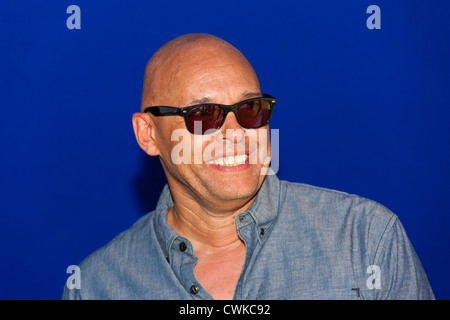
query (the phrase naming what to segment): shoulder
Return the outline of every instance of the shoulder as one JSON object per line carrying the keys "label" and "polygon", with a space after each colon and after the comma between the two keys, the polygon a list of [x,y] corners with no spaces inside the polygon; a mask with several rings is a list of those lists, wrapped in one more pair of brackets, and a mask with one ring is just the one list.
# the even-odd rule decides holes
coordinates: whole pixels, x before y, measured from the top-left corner
{"label": "shoulder", "polygon": [[91,265],[95,265],[96,268],[104,262],[110,262],[121,263],[137,250],[140,250],[141,246],[146,244],[142,240],[148,237],[151,230],[151,222],[154,212],[145,215],[139,219],[129,228],[118,235],[108,243],[91,254],[81,263],[85,268]]}
{"label": "shoulder", "polygon": [[357,240],[366,248],[368,256],[373,258],[376,254],[376,250],[384,234],[393,227],[398,219],[396,215],[383,205],[376,201],[357,195],[336,190],[319,187],[301,183],[281,181],[285,188],[285,195],[282,207],[282,210],[301,219],[311,227],[328,233],[329,236],[336,235],[348,239]]}
{"label": "shoulder", "polygon": [[[134,269],[138,274],[139,268],[143,267],[143,261],[153,250],[151,225],[154,213],[153,211],[138,220],[128,229],[118,235],[108,243],[87,256],[79,265],[81,288],[80,290],[75,290],[64,287],[63,299],[110,299],[109,294],[114,294],[119,288],[123,287],[122,282],[130,275],[125,275],[123,270]],[[133,296],[123,296],[127,298]]]}
{"label": "shoulder", "polygon": [[387,222],[398,217],[383,205],[375,201],[355,194],[351,194],[341,191],[319,187],[301,183],[282,181],[280,182],[285,185],[285,199],[283,205],[300,209],[316,214],[328,214],[332,212],[335,216],[327,218],[341,218],[348,215],[356,215],[370,220],[375,219]]}
{"label": "shoulder", "polygon": [[[362,295],[366,298],[383,299],[430,299],[434,297],[425,273],[411,243],[400,221],[396,215],[383,205],[371,199],[348,193],[304,184],[281,181],[285,188],[282,212],[291,225],[295,223],[305,233],[317,240],[314,244],[318,251],[333,248],[336,252],[337,258],[351,261],[351,269]],[[381,275],[381,284],[373,285],[367,282],[368,274],[376,267]]]}

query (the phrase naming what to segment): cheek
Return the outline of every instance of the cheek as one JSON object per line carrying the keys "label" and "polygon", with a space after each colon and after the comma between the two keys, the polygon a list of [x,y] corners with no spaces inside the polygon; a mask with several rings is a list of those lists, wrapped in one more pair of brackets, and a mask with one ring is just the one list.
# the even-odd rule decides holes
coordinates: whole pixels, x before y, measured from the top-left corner
{"label": "cheek", "polygon": [[249,151],[250,149],[250,164],[263,164],[267,163],[269,156],[270,158],[271,152],[270,137],[268,128],[262,128],[254,130],[248,130],[248,135],[250,146]]}
{"label": "cheek", "polygon": [[181,156],[184,160],[187,155],[188,156],[187,152],[189,148],[190,136],[189,132],[185,128],[183,123],[173,122],[175,121],[168,121],[174,119],[167,119],[170,117],[162,117],[158,123],[157,128],[157,143],[160,153],[162,159],[167,165],[170,161],[176,164],[179,162],[177,158]]}
{"label": "cheek", "polygon": [[266,128],[257,129],[260,130],[259,135],[259,147],[261,151],[259,152],[263,152],[264,151],[270,158],[271,152],[271,147],[270,132],[268,127]]}
{"label": "cheek", "polygon": [[258,149],[261,153],[262,151],[266,152],[270,150],[270,134],[269,127],[267,126],[259,129],[253,130],[251,130],[253,134],[249,137],[254,141],[257,141]]}
{"label": "cheek", "polygon": [[192,144],[191,155],[192,163],[195,164],[202,164],[204,160],[204,151],[210,144],[209,140],[205,140],[205,136],[197,135],[191,135],[191,146]]}
{"label": "cheek", "polygon": [[166,163],[170,162],[170,165],[179,165],[184,164],[188,165],[195,164],[202,164],[204,151],[210,144],[209,138],[204,136],[191,134],[184,128],[176,128],[170,135],[166,133],[162,136],[164,140],[160,143],[161,147],[161,155]]}

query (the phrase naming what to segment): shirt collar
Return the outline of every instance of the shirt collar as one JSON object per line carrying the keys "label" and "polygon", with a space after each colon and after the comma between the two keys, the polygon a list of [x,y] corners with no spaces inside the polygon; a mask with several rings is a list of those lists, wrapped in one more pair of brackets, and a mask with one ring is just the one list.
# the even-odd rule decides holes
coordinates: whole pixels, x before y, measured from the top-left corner
{"label": "shirt collar", "polygon": [[273,224],[278,216],[280,210],[281,198],[281,189],[280,180],[274,175],[268,175],[262,185],[254,202],[251,206],[247,211],[251,214],[256,222],[257,229],[264,228],[267,232]]}
{"label": "shirt collar", "polygon": [[[267,175],[257,195],[255,200],[251,206],[246,212],[250,214],[256,223],[257,230],[263,229],[266,235],[271,229],[278,216],[282,201],[282,192],[281,183],[276,175]],[[173,206],[173,200],[168,185],[166,184],[162,191],[157,204],[155,212],[156,216],[155,224],[155,230],[159,241],[167,256],[169,252],[169,249],[176,238],[179,237],[167,223],[167,209]]]}

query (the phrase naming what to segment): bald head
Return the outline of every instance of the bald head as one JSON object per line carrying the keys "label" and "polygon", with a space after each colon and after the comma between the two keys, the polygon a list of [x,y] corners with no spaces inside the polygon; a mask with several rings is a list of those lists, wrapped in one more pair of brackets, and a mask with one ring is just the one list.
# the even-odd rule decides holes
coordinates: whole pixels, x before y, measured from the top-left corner
{"label": "bald head", "polygon": [[250,64],[240,51],[224,40],[208,34],[188,34],[176,38],[163,45],[152,57],[148,62],[145,69],[141,102],[141,111],[149,106],[158,105],[166,105],[182,107],[186,101],[198,99],[201,95],[207,95],[205,84],[209,82],[209,89],[211,89],[211,83],[213,79],[217,84],[216,90],[232,90],[225,82],[233,82],[233,75],[237,81],[242,81],[243,77],[254,84],[255,90],[259,91],[259,85],[256,74]]}

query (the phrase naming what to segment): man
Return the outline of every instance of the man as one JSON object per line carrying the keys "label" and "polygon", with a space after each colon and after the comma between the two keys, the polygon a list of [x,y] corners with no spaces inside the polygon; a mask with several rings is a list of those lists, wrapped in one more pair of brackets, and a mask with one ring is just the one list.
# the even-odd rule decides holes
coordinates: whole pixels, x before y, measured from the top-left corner
{"label": "man", "polygon": [[[421,265],[397,217],[381,205],[354,195],[280,180],[274,175],[267,175],[271,155],[268,134],[268,123],[276,99],[262,94],[257,77],[251,65],[239,51],[226,42],[210,35],[188,34],[170,41],[155,53],[146,66],[140,112],[133,115],[133,125],[138,144],[149,156],[159,156],[168,181],[155,210],[140,219],[131,228],[91,255],[80,265],[81,289],[64,289],[63,299],[434,299],[433,294]],[[192,147],[179,149],[180,141],[172,137],[177,130],[184,130],[183,143]],[[275,112],[284,112],[285,105]]]}

